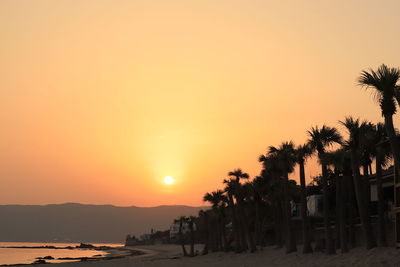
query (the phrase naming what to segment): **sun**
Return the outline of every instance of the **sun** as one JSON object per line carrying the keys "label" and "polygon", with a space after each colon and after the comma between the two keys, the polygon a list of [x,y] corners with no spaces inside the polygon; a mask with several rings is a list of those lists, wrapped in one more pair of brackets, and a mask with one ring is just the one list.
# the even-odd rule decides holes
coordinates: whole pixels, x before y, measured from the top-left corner
{"label": "sun", "polygon": [[174,182],[174,178],[170,176],[166,176],[164,179],[164,183],[170,185],[168,184],[172,184]]}

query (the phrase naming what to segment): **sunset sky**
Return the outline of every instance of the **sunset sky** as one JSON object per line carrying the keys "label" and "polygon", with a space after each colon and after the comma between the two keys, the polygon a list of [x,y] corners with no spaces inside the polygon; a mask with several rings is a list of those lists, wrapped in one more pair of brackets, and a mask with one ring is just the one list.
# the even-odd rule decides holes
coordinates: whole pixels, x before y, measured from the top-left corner
{"label": "sunset sky", "polygon": [[[227,172],[240,167],[253,177],[261,171],[257,158],[268,146],[292,139],[297,145],[306,141],[306,130],[312,126],[324,124],[340,127],[337,122],[349,114],[376,122],[381,120],[379,107],[374,103],[370,93],[357,86],[356,79],[361,70],[383,64],[400,67],[400,38],[399,19],[400,1],[340,1],[194,0],[123,1],[3,0],[0,4],[0,204],[40,204],[74,202],[102,204],[149,206],[169,204],[204,205],[201,198],[205,192],[220,188]],[[317,165],[312,159],[306,167],[306,177],[320,173]],[[176,180],[169,186],[163,182],[164,176],[171,176]],[[394,120],[395,126],[400,127],[399,115]]]}

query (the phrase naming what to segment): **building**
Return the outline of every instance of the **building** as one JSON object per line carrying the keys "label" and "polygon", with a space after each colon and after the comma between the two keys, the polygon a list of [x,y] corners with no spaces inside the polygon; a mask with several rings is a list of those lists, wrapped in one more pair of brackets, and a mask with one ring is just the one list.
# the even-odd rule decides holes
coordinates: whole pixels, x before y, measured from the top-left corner
{"label": "building", "polygon": [[309,216],[318,217],[323,217],[323,195],[312,195],[307,197],[307,208],[308,214]]}

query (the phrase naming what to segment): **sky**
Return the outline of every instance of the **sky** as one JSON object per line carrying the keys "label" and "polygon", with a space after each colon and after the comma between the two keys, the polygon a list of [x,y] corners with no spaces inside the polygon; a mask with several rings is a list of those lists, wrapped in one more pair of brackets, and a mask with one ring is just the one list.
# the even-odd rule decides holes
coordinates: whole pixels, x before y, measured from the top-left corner
{"label": "sky", "polygon": [[[0,204],[40,204],[74,202],[98,204],[149,206],[179,204],[199,206],[205,193],[222,187],[222,181],[232,169],[241,168],[253,177],[259,174],[261,167],[257,159],[269,146],[292,140],[298,145],[306,142],[308,129],[316,125],[336,126],[345,134],[337,122],[349,114],[376,122],[383,120],[370,92],[357,86],[356,78],[363,69],[376,68],[383,63],[395,67],[400,67],[400,31],[398,27],[399,1],[339,0],[274,1],[148,0],[126,1],[2,0],[0,6]],[[319,173],[318,164],[311,158],[306,166],[307,179]],[[164,176],[171,176],[176,180],[169,186],[163,182]],[[398,115],[394,117],[395,126],[400,127]],[[298,180],[297,169],[291,177]]]}

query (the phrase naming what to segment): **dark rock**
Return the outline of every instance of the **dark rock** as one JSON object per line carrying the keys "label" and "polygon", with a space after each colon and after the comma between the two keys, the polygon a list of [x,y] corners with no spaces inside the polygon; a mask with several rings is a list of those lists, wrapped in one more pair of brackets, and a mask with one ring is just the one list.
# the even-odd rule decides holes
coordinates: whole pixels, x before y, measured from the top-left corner
{"label": "dark rock", "polygon": [[39,259],[35,261],[34,260],[33,264],[47,264],[47,262],[46,261],[42,259]]}
{"label": "dark rock", "polygon": [[82,243],[78,246],[75,247],[78,248],[90,248],[91,249],[96,247],[91,244],[88,244]]}
{"label": "dark rock", "polygon": [[48,260],[52,260],[55,258],[51,256],[46,256],[44,257],[37,257],[34,259],[41,259]]}

